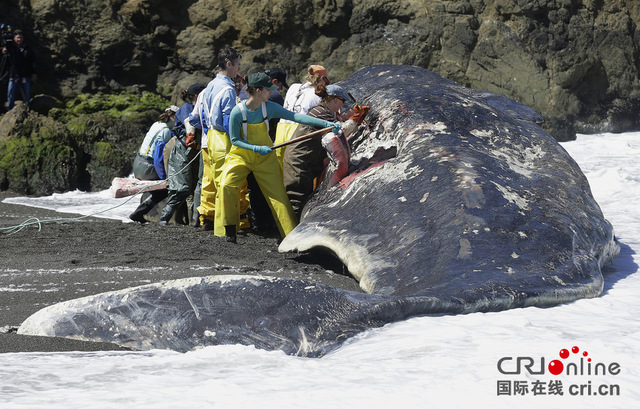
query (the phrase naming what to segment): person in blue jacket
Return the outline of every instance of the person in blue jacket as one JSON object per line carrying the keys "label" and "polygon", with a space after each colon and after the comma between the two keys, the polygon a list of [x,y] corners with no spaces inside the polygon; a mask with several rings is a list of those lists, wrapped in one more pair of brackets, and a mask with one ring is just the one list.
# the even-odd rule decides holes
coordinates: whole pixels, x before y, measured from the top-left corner
{"label": "person in blue jacket", "polygon": [[187,146],[184,121],[192,112],[199,93],[207,87],[203,84],[194,84],[187,89],[181,92],[181,97],[185,102],[178,110],[175,115],[175,126],[173,131],[176,138],[176,142],[171,151],[168,161],[168,197],[167,202],[162,212],[159,223],[161,226],[166,226],[176,210],[184,203],[189,195],[194,191],[197,175],[199,163],[195,159],[200,147],[199,145],[193,146]]}
{"label": "person in blue jacket", "polygon": [[[175,113],[179,110],[177,106],[172,105],[159,115],[158,120],[151,127],[147,133],[134,159],[133,166],[133,172],[135,177],[141,180],[161,180],[166,177],[163,175],[159,175],[158,170],[162,165],[161,172],[164,172],[163,163],[154,163],[154,159],[159,157],[156,153],[156,149],[160,149],[160,145],[169,141],[172,136],[171,128],[173,128],[175,119]],[[144,224],[148,221],[144,217],[150,210],[167,197],[168,193],[167,189],[150,190],[150,196],[141,203],[129,217],[133,221]]]}
{"label": "person in blue jacket", "polygon": [[289,111],[279,105],[268,100],[273,90],[277,88],[263,71],[249,75],[247,81],[250,98],[238,104],[231,112],[229,123],[229,135],[232,146],[225,160],[219,181],[219,186],[216,202],[215,227],[215,236],[225,236],[227,241],[235,243],[239,216],[239,190],[249,172],[252,172],[270,208],[282,237],[286,236],[297,224],[297,219],[288,199],[283,182],[282,170],[275,154],[271,149],[273,145],[268,132],[268,120],[275,117],[283,118],[307,125],[326,127],[333,127],[337,130],[341,129],[338,124]]}
{"label": "person in blue jacket", "polygon": [[242,57],[240,53],[231,47],[225,46],[218,54],[218,71],[216,76],[201,93],[191,114],[185,121],[187,133],[187,145],[194,143],[194,125],[199,122],[202,129],[202,146],[203,171],[201,185],[200,205],[197,210],[199,215],[203,230],[212,230],[214,226],[215,200],[217,190],[216,182],[225,157],[231,146],[228,135],[229,117],[231,111],[237,102],[237,96],[233,79],[239,71]]}

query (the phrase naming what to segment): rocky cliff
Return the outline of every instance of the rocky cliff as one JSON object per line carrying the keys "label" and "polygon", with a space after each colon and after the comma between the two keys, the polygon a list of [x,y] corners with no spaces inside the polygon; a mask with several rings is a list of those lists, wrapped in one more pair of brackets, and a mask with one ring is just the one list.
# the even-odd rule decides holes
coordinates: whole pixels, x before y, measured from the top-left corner
{"label": "rocky cliff", "polygon": [[300,81],[307,66],[313,63],[325,65],[333,81],[343,79],[359,68],[374,64],[410,64],[427,68],[468,87],[489,90],[512,98],[541,112],[545,120],[543,127],[559,140],[573,139],[576,132],[622,131],[640,128],[638,113],[640,105],[640,2],[632,0],[295,0],[60,0],[4,0],[0,6],[0,21],[24,29],[27,39],[39,52],[40,78],[33,91],[65,100],[82,93],[150,91],[176,99],[176,89],[182,89],[195,80],[206,81],[212,76],[215,56],[220,47],[229,43],[243,53],[242,72],[247,72],[279,65],[289,72],[290,83]]}
{"label": "rocky cliff", "polygon": [[42,80],[35,90],[67,99],[83,92],[112,91],[135,88],[164,92],[196,79],[210,78],[215,54],[222,45],[231,44],[244,54],[244,71],[279,65],[286,69],[294,79],[300,80],[307,65],[317,63],[327,66],[333,79],[341,79],[363,66],[382,63],[411,64],[427,68],[466,86],[493,91],[513,98],[541,112],[546,120],[545,127],[559,139],[571,139],[576,131],[620,131],[638,128],[637,112],[640,99],[640,3],[633,0],[332,0],[126,0],[4,0],[0,6],[0,21],[24,28],[28,40],[39,49]]}

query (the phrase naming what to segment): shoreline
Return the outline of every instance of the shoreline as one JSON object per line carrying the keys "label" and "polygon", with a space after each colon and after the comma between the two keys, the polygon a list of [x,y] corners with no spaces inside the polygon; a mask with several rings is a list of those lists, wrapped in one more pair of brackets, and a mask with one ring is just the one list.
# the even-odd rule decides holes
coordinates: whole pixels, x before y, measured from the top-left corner
{"label": "shoreline", "polygon": [[[0,291],[3,301],[0,311],[0,353],[27,352],[126,350],[116,345],[79,341],[59,338],[24,336],[15,332],[24,319],[42,308],[60,302],[90,295],[172,279],[209,275],[232,274],[268,275],[309,280],[361,292],[355,279],[342,273],[346,268],[338,259],[325,253],[285,254],[277,252],[278,240],[245,232],[238,233],[238,244],[234,245],[208,232],[182,225],[159,226],[155,223],[137,224],[108,219],[90,217],[79,221],[43,223],[40,232],[35,224],[13,234],[0,234],[0,257],[3,261],[0,271]],[[34,216],[42,219],[59,218],[65,215],[56,211],[20,205],[4,203],[5,198],[19,195],[8,192],[0,192],[0,227],[15,226]]]}

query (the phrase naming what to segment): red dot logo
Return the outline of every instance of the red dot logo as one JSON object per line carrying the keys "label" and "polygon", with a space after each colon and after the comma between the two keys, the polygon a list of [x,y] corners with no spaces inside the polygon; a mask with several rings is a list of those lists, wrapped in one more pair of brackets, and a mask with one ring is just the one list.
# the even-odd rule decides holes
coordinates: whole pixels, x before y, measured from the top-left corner
{"label": "red dot logo", "polygon": [[564,367],[563,363],[559,360],[552,360],[548,365],[548,369],[550,373],[554,375],[558,375],[562,373],[564,369]]}
{"label": "red dot logo", "polygon": [[[550,373],[554,375],[558,375],[562,373],[564,369],[564,365],[562,361],[558,360],[552,360],[548,365],[548,369]],[[570,354],[568,349],[563,348],[559,352],[559,357],[563,360],[569,358]],[[580,352],[580,348],[578,346],[574,346],[570,349],[573,354],[577,354]],[[588,357],[588,352],[583,350],[582,355],[584,357]],[[587,362],[591,362],[591,358],[587,358]]]}

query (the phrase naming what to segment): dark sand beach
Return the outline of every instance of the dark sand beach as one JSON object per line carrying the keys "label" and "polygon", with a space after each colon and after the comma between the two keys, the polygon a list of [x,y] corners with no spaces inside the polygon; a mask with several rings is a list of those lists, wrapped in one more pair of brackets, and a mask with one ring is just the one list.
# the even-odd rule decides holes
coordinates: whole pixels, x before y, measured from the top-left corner
{"label": "dark sand beach", "polygon": [[[329,254],[282,254],[277,251],[278,239],[264,237],[248,232],[239,234],[237,245],[228,243],[209,232],[186,226],[173,225],[162,227],[153,222],[142,225],[98,218],[87,218],[80,221],[53,222],[30,226],[13,234],[0,234],[0,352],[59,351],[86,351],[118,349],[116,345],[86,342],[56,338],[22,336],[15,332],[24,319],[42,308],[55,303],[85,296],[172,279],[221,274],[256,274],[305,279],[354,290],[361,291],[354,279],[347,275],[343,264]],[[0,197],[0,227],[18,225],[33,216],[42,220],[76,216],[25,206],[2,203],[11,193],[1,192]]]}

